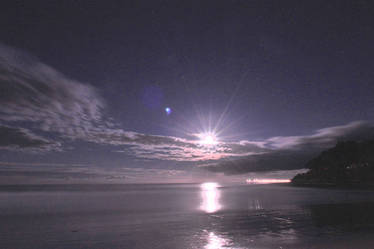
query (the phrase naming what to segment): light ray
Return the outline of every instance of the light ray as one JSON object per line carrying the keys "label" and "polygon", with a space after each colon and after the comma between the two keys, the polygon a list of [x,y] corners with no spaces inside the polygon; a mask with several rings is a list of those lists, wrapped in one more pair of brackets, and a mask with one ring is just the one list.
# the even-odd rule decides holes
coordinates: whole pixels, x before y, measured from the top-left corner
{"label": "light ray", "polygon": [[238,91],[241,86],[242,82],[245,78],[247,75],[249,71],[249,69],[247,69],[243,74],[241,78],[238,82],[237,86],[234,91],[226,105],[217,122],[215,127],[214,130],[216,130],[220,127],[221,123],[229,109],[232,102]]}

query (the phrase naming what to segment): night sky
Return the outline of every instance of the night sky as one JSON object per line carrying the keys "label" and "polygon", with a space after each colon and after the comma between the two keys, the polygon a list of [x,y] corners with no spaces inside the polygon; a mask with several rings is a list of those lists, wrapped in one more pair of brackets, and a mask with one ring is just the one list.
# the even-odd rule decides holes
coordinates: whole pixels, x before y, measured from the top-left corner
{"label": "night sky", "polygon": [[323,150],[335,145],[337,141],[351,139],[365,139],[374,137],[374,14],[374,3],[370,1],[228,1],[3,1],[0,10],[0,183],[63,182],[86,180],[151,181],[197,181],[223,174],[236,174],[267,171],[282,175],[279,171],[303,169],[305,162]]}

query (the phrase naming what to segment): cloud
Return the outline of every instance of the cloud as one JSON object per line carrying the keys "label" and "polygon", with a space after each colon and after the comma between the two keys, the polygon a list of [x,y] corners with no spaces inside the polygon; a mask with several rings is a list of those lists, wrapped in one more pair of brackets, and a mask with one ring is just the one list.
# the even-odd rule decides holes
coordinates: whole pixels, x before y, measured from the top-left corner
{"label": "cloud", "polygon": [[292,170],[305,168],[305,163],[315,156],[323,150],[333,146],[339,141],[348,140],[362,140],[374,138],[374,126],[369,123],[361,121],[356,121],[346,125],[330,127],[317,130],[314,134],[302,136],[295,136],[273,137],[260,142],[261,147],[266,148],[266,152],[236,159],[223,160],[203,165],[207,170],[214,172],[222,172],[228,174],[240,174],[248,172],[252,172],[278,170]]}
{"label": "cloud", "polygon": [[244,142],[235,143],[225,142],[219,142],[212,146],[207,146],[203,144],[197,139],[194,140],[168,136],[160,136],[143,134],[132,132],[125,132],[121,130],[117,130],[115,131],[93,134],[92,141],[99,143],[106,143],[116,145],[127,145],[131,147],[121,151],[117,151],[131,154],[139,158],[187,162],[196,162],[216,160],[229,157],[245,156],[250,155],[263,153],[265,150],[257,145],[256,143]]}
{"label": "cloud", "polygon": [[266,140],[265,144],[269,147],[277,149],[310,149],[317,148],[317,149],[330,147],[334,145],[337,141],[342,140],[348,140],[352,139],[355,140],[359,139],[363,139],[374,136],[374,129],[373,125],[367,122],[361,121],[356,121],[345,125],[339,126],[330,127],[317,130],[314,134],[305,136],[274,137]]}
{"label": "cloud", "polygon": [[281,152],[277,151],[273,151],[268,153],[260,155],[255,155],[242,158],[238,159],[230,159],[203,165],[206,170],[213,172],[221,172],[227,174],[241,174],[251,172],[257,172],[279,170],[292,170],[305,168],[306,162],[314,156],[316,152],[302,152],[304,153],[296,152],[291,152],[287,151]]}
{"label": "cloud", "polygon": [[43,131],[57,133],[65,137],[76,138],[85,137],[90,130],[100,130],[103,118],[101,112],[104,105],[96,89],[89,85],[78,82],[67,77],[35,58],[20,51],[0,44],[0,120],[7,123],[30,123],[28,127],[39,129]]}
{"label": "cloud", "polygon": [[53,142],[41,137],[31,133],[31,132],[26,129],[20,128],[14,128],[6,126],[0,126],[0,149],[14,150],[33,151],[58,150],[60,144]]}
{"label": "cloud", "polygon": [[[91,183],[134,183],[143,182],[147,183],[166,182],[195,182],[200,176],[199,172],[171,169],[129,168],[125,166],[119,167],[100,167],[88,164],[62,164],[40,163],[20,163],[0,162],[0,184],[11,184],[20,183],[24,184],[47,183],[80,183],[84,182]],[[95,189],[96,184],[90,187],[88,186],[83,190]],[[69,190],[61,185],[61,189],[65,190]],[[117,190],[115,188],[109,190]]]}
{"label": "cloud", "polygon": [[297,136],[293,136],[273,137],[259,141],[219,142],[213,146],[207,146],[200,144],[198,140],[191,140],[173,137],[148,135],[144,134],[124,132],[120,130],[111,134],[107,133],[103,134],[96,134],[95,139],[103,143],[111,143],[117,145],[130,145],[130,147],[119,152],[129,153],[139,158],[177,161],[196,162],[203,164],[213,171],[222,170],[244,172],[247,170],[252,170],[257,171],[275,169],[293,169],[303,167],[306,160],[322,150],[334,146],[340,140],[353,140],[364,139],[374,135],[374,129],[372,125],[366,122],[360,121],[356,121],[346,125],[330,127],[318,130],[311,135]]}

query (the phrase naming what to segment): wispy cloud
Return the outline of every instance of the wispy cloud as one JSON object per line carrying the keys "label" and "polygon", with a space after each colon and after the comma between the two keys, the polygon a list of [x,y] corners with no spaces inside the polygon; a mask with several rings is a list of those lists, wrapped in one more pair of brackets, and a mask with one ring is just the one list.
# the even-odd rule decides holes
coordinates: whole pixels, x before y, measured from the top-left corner
{"label": "wispy cloud", "polygon": [[307,161],[320,152],[325,149],[334,146],[338,141],[351,140],[362,140],[374,138],[374,126],[367,122],[357,121],[345,125],[330,127],[318,130],[311,135],[299,136],[295,136],[273,137],[260,142],[260,146],[267,149],[265,153],[233,159],[223,160],[203,165],[207,170],[215,172],[222,172],[230,174],[235,174],[259,171],[282,170],[291,170],[304,168]]}
{"label": "wispy cloud", "polygon": [[263,153],[264,149],[251,143],[237,143],[219,142],[213,146],[202,145],[198,139],[194,140],[168,136],[159,136],[136,133],[131,133],[118,130],[115,132],[110,133],[108,132],[94,135],[92,140],[101,143],[108,143],[116,145],[126,145],[131,146],[125,150],[116,152],[128,152],[140,158],[149,159],[195,162],[202,161],[217,160],[228,157],[245,156],[247,155]]}
{"label": "wispy cloud", "polygon": [[373,125],[367,122],[361,121],[356,121],[345,125],[330,127],[317,130],[314,134],[302,136],[273,137],[268,139],[264,141],[267,146],[271,148],[278,149],[307,149],[328,147],[333,145],[339,140],[359,139],[363,139],[374,135],[374,129]]}
{"label": "wispy cloud", "polygon": [[[296,158],[305,158],[306,154],[314,153],[335,145],[340,140],[351,140],[364,139],[374,135],[374,127],[369,123],[361,121],[357,121],[345,125],[330,127],[318,130],[309,135],[293,136],[273,137],[259,141],[219,142],[213,146],[209,146],[201,145],[198,140],[189,140],[181,138],[162,136],[157,136],[119,131],[112,134],[97,134],[95,138],[97,142],[108,143],[119,145],[131,145],[121,152],[130,153],[140,158],[179,161],[185,161],[206,163],[210,161],[215,165],[218,161],[219,166],[233,164],[244,164],[248,163],[253,165],[253,161],[273,159],[275,163],[279,159],[285,154],[289,159],[283,161],[288,163],[290,169],[297,167],[303,167],[303,165],[296,166],[288,161],[295,161]],[[282,165],[282,161],[277,164]]]}
{"label": "wispy cloud", "polygon": [[56,142],[45,139],[32,133],[28,130],[23,128],[14,128],[2,125],[0,125],[0,149],[30,151],[38,152],[41,151],[60,150],[60,144]]}
{"label": "wispy cloud", "polygon": [[95,88],[89,85],[70,79],[37,59],[25,53],[0,44],[0,120],[9,123],[29,123],[29,127],[31,127],[48,132],[54,132],[66,137],[76,138],[85,137],[90,130],[96,130],[100,129],[103,122],[102,112],[101,111],[104,106],[102,101]]}
{"label": "wispy cloud", "polygon": [[80,183],[84,182],[105,183],[129,183],[144,182],[149,183],[164,182],[191,182],[198,181],[201,172],[172,169],[129,168],[125,166],[119,167],[107,167],[105,168],[88,164],[70,164],[22,163],[0,162],[0,184],[11,184],[20,183],[24,184],[47,183]]}

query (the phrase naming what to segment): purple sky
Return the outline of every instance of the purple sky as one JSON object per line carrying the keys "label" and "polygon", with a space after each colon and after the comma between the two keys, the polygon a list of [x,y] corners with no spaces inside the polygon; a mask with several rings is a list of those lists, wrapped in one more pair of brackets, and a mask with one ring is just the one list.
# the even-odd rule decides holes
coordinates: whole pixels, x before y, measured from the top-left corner
{"label": "purple sky", "polygon": [[[303,168],[306,161],[341,140],[373,138],[374,74],[372,63],[374,56],[374,5],[369,1],[196,1],[63,1],[59,2],[39,1],[5,1],[0,11],[0,172],[0,182],[14,183],[95,179],[114,179],[120,182],[140,181],[190,181],[215,178],[219,174],[244,174],[267,171],[278,176],[288,176]],[[201,140],[213,135],[213,144]]]}

